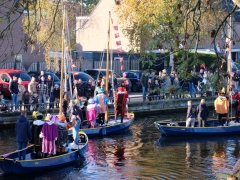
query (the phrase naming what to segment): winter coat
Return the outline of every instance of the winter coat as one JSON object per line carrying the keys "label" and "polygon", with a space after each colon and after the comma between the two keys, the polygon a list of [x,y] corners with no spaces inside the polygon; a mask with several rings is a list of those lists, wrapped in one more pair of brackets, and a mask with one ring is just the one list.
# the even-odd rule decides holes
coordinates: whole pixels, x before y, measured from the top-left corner
{"label": "winter coat", "polygon": [[19,83],[18,88],[19,91],[18,96],[18,101],[22,101],[23,99],[23,95],[25,91],[25,87],[21,84],[21,86]]}
{"label": "winter coat", "polygon": [[18,94],[19,90],[18,92],[18,85],[17,81],[10,81],[10,85],[9,88],[10,92],[14,94]]}
{"label": "winter coat", "polygon": [[186,119],[191,118],[196,118],[196,109],[194,105],[190,105],[190,107],[189,105],[187,111],[187,115]]}
{"label": "winter coat", "polygon": [[205,103],[200,103],[197,107],[197,111],[196,109],[197,112],[198,120],[206,120],[207,119],[209,114],[209,110]]}
{"label": "winter coat", "polygon": [[30,82],[28,85],[28,90],[31,96],[33,93],[37,93],[37,83],[35,82]]}
{"label": "winter coat", "polygon": [[220,96],[214,101],[214,105],[216,112],[216,113],[220,114],[224,114],[228,113],[229,102],[225,96]]}
{"label": "winter coat", "polygon": [[31,129],[30,128],[30,124],[26,117],[22,115],[20,115],[15,125],[16,138],[17,142],[27,142],[32,139]]}

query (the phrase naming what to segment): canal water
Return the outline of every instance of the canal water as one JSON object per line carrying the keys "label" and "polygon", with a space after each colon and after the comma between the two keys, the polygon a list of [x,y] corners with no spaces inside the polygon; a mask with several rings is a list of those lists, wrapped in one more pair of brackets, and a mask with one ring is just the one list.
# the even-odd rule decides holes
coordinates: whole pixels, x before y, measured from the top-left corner
{"label": "canal water", "polygon": [[[80,160],[71,165],[41,173],[37,173],[29,175],[5,175],[0,170],[0,180],[17,180],[22,179],[31,180],[57,180],[61,179],[68,180],[89,180],[102,179],[110,180],[125,179],[129,180],[134,179],[192,179],[225,179],[226,175],[238,170],[238,160],[240,155],[239,151],[240,145],[239,137],[234,136],[230,137],[212,137],[202,138],[198,137],[180,138],[161,138],[161,134],[157,130],[154,125],[154,121],[169,118],[175,118],[180,116],[184,117],[183,113],[179,115],[175,114],[168,117],[164,116],[152,116],[136,118],[134,123],[129,130],[121,134],[99,138],[90,139],[88,151],[85,156],[85,160]],[[16,149],[16,144],[14,132],[14,128],[6,128],[0,130],[0,155]]]}

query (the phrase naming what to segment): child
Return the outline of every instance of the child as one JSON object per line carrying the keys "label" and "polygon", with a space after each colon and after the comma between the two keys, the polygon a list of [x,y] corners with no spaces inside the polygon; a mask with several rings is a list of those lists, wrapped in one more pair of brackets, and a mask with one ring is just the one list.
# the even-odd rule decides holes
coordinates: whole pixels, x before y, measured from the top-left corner
{"label": "child", "polygon": [[0,112],[5,111],[7,111],[7,107],[6,100],[5,100],[3,95],[1,93],[0,98]]}
{"label": "child", "polygon": [[93,129],[96,125],[97,109],[97,107],[94,100],[94,98],[93,100],[92,98],[88,100],[87,111],[87,120],[90,121],[91,126]]}
{"label": "child", "polygon": [[53,91],[55,103],[56,103],[56,108],[59,108],[60,92],[60,89],[58,84],[55,84]]}
{"label": "child", "polygon": [[30,109],[29,102],[30,104],[30,94],[27,89],[23,94],[22,100],[24,104],[24,109],[29,111]]}

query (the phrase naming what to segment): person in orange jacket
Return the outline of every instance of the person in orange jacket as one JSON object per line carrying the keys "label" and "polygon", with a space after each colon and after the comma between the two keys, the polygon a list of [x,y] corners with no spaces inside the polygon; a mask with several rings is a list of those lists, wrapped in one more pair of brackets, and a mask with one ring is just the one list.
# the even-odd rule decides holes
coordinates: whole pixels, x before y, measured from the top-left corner
{"label": "person in orange jacket", "polygon": [[225,95],[225,90],[223,87],[223,89],[219,91],[219,95],[215,101],[214,100],[214,104],[215,110],[218,115],[218,117],[219,125],[223,126],[223,123],[222,118],[225,117],[226,117],[227,121],[228,119],[229,103],[229,101]]}

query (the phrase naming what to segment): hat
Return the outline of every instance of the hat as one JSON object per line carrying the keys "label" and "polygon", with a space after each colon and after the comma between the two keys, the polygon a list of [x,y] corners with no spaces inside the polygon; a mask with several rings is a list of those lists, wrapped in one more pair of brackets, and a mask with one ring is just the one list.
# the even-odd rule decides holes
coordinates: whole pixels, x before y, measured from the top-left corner
{"label": "hat", "polygon": [[96,101],[92,98],[91,97],[88,101],[89,104],[94,104],[95,102]]}
{"label": "hat", "polygon": [[58,116],[59,120],[63,122],[64,120],[65,122],[66,118],[63,114],[59,114]]}
{"label": "hat", "polygon": [[50,115],[49,112],[45,118],[46,121],[50,121]]}
{"label": "hat", "polygon": [[120,87],[119,86],[118,91],[123,92],[124,92],[124,88],[122,87]]}
{"label": "hat", "polygon": [[105,91],[101,88],[97,88],[96,92],[97,91],[99,93],[103,93]]}
{"label": "hat", "polygon": [[57,84],[53,85],[56,87],[59,87],[59,85]]}

